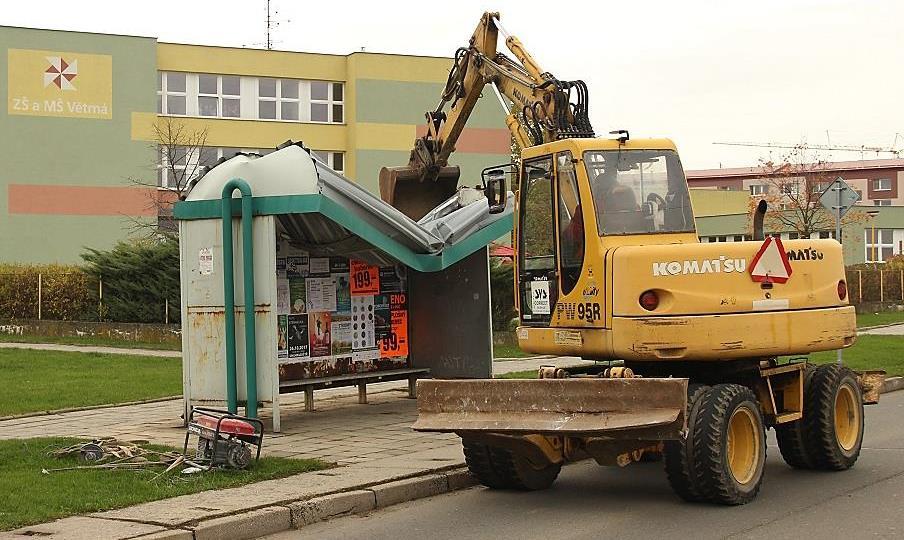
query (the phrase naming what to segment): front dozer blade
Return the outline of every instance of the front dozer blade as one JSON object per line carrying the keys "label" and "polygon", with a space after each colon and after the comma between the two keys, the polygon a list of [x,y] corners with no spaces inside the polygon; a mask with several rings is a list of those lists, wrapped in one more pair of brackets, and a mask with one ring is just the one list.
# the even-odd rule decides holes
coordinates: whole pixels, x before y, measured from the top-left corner
{"label": "front dozer blade", "polygon": [[458,166],[450,166],[439,168],[434,176],[426,173],[424,169],[419,169],[409,166],[402,167],[382,167],[379,176],[380,192],[381,198],[386,202],[414,220],[418,220],[445,200],[454,195],[457,189],[460,173]]}
{"label": "front dozer blade", "polygon": [[412,428],[421,431],[558,435],[662,440],[679,438],[685,426],[687,379],[657,378],[572,378],[523,380],[491,379],[461,380],[424,380],[418,382],[418,418]]}

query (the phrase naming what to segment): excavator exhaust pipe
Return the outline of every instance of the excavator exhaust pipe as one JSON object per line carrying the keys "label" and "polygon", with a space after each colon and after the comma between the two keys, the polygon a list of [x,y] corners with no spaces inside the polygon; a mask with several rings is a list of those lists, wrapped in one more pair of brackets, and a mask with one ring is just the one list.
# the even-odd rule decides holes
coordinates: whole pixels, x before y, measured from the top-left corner
{"label": "excavator exhaust pipe", "polygon": [[438,168],[434,176],[424,169],[407,166],[401,167],[382,167],[379,175],[380,195],[383,200],[399,210],[412,219],[417,221],[431,210],[456,193],[461,170],[456,166],[449,166]]}

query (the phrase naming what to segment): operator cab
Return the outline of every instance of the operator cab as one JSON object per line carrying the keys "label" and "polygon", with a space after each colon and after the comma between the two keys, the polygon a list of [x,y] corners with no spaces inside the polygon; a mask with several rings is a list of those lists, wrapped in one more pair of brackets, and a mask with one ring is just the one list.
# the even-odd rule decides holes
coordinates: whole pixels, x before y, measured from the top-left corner
{"label": "operator cab", "polygon": [[602,301],[603,260],[608,249],[624,245],[698,242],[685,174],[674,144],[666,139],[614,139],[566,139],[525,149],[520,172],[519,207],[517,222],[519,299],[522,325],[550,326],[559,296],[572,295],[576,301],[566,306],[582,313],[571,318],[601,325],[605,310]]}

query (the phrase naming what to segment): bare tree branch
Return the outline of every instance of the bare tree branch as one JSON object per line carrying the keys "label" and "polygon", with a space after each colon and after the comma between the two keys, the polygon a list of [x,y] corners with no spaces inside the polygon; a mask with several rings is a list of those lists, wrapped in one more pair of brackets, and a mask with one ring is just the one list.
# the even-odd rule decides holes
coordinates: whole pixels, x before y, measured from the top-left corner
{"label": "bare tree branch", "polygon": [[[802,238],[809,238],[812,233],[833,231],[835,227],[835,217],[819,203],[819,198],[822,193],[838,176],[828,168],[828,163],[815,154],[809,154],[805,146],[800,145],[783,154],[778,161],[768,160],[760,160],[761,175],[758,179],[765,188],[766,193],[750,197],[750,215],[760,200],[766,200],[771,210],[767,213],[764,221],[766,230],[773,233],[789,232],[795,233]],[[865,212],[851,211],[842,220],[842,226],[850,223],[861,222],[865,219]]]}
{"label": "bare tree branch", "polygon": [[160,116],[153,125],[154,137],[150,145],[156,158],[148,167],[154,172],[152,181],[147,177],[130,177],[129,180],[133,185],[149,189],[146,209],[152,210],[156,217],[152,223],[138,218],[130,218],[133,230],[141,236],[158,236],[161,232],[158,223],[172,217],[173,204],[185,198],[192,187],[191,183],[203,173],[202,168],[213,164],[204,162],[204,151],[207,147],[208,128],[197,130],[189,128],[182,119]]}

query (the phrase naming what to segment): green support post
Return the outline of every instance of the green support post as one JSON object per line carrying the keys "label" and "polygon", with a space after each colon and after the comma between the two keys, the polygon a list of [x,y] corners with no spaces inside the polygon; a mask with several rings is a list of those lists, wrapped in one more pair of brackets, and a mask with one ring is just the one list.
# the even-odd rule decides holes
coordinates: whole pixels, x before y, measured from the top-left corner
{"label": "green support post", "polygon": [[234,257],[233,252],[232,217],[232,194],[238,188],[242,196],[241,213],[242,231],[245,322],[246,396],[246,417],[257,418],[256,336],[255,326],[252,218],[252,194],[250,186],[243,179],[235,178],[227,182],[222,191],[221,205],[224,271],[224,293],[226,349],[227,407],[232,414],[237,412],[236,356],[235,349]]}

